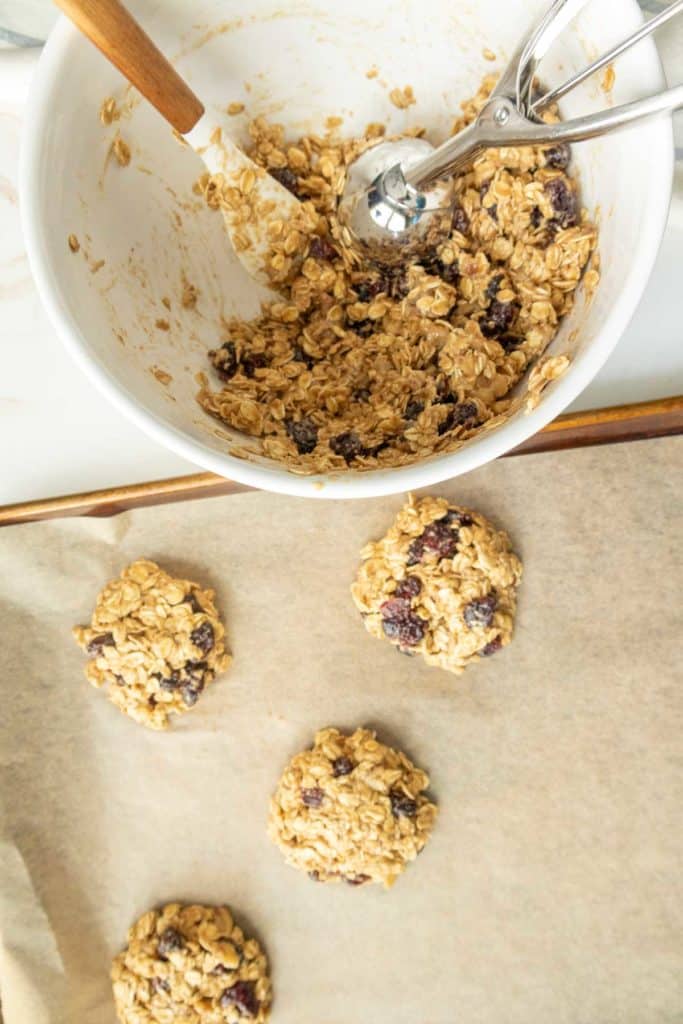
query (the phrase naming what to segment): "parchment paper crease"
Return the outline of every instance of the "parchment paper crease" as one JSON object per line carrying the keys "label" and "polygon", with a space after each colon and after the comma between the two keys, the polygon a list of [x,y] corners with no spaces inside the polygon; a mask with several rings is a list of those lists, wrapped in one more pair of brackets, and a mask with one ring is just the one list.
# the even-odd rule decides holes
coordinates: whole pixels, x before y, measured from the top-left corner
{"label": "parchment paper crease", "polygon": [[[108,521],[70,520],[0,530],[0,605],[2,641],[0,976],[5,1024],[114,1024],[108,968],[132,921],[150,906],[168,900],[228,902],[269,951],[275,992],[273,1024],[348,1024],[359,1021],[413,1024],[672,1024],[683,1021],[681,877],[681,441],[674,439],[504,460],[431,491],[475,506],[507,528],[526,566],[512,646],[457,678],[395,653],[365,633],[348,593],[362,544],[387,528],[400,498],[352,503],[309,502],[256,493],[133,512]],[[268,799],[285,762],[327,724],[373,726],[430,772],[441,815],[431,842],[392,891],[316,885],[286,866],[264,833]],[[128,720],[86,683],[70,627],[88,619],[99,586],[139,555],[216,587],[235,657],[232,668],[168,734],[154,734]]]}

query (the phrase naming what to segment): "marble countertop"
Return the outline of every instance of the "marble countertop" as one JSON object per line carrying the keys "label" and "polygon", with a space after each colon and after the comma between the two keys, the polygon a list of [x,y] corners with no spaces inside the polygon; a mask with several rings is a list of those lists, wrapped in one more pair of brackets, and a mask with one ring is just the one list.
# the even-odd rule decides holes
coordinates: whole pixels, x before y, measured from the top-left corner
{"label": "marble countertop", "polygon": [[[0,505],[195,472],[198,468],[146,437],[100,396],[62,348],[40,304],[31,276],[22,239],[17,191],[19,145],[24,101],[35,59],[33,51],[0,48],[0,357]],[[680,278],[683,261],[683,177],[680,166],[666,235],[647,292],[634,318],[609,361],[571,408],[585,409],[683,394],[683,297]],[[678,28],[659,43],[671,82],[683,79],[683,32]]]}

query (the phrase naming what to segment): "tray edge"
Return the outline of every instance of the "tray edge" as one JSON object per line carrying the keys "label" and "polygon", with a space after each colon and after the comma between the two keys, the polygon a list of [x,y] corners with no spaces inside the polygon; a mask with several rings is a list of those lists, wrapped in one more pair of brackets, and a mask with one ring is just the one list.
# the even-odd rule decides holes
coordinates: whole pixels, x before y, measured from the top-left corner
{"label": "tray edge", "polygon": [[[10,504],[0,507],[0,527],[59,518],[78,516],[108,517],[135,508],[244,492],[248,487],[208,472],[194,474]],[[683,434],[683,395],[666,398],[561,415],[538,433],[504,456],[509,457]]]}

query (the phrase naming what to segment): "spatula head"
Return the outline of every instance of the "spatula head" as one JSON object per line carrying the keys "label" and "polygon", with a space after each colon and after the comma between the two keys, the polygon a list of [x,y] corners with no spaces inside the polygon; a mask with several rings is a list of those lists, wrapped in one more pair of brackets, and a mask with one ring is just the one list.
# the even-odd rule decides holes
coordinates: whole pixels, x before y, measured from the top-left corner
{"label": "spatula head", "polygon": [[251,276],[265,284],[272,285],[272,278],[266,269],[273,223],[294,219],[301,206],[300,201],[262,167],[253,162],[233,141],[220,124],[209,122],[206,115],[185,138],[201,157],[209,173],[216,183],[218,205],[223,215],[231,242],[239,258]]}

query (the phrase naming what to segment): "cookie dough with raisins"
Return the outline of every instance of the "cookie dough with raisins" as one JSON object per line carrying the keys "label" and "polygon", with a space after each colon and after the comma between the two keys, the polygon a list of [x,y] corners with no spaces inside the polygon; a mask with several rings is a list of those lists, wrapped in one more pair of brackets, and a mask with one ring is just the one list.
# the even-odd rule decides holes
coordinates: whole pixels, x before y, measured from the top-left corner
{"label": "cookie dough with raisins", "polygon": [[511,641],[516,605],[516,590],[522,574],[521,562],[512,551],[507,533],[497,529],[480,513],[435,497],[416,498],[411,496],[382,540],[370,543],[362,550],[362,562],[351,594],[367,629],[375,637],[389,641],[403,653],[421,655],[427,663],[460,674],[469,663],[494,654]]}
{"label": "cookie dough with raisins", "polygon": [[423,849],[431,833],[438,810],[425,794],[430,778],[402,753],[379,742],[372,731],[360,727],[348,736],[333,727],[318,731],[312,748],[296,755],[285,769],[271,803],[268,831],[289,864],[306,872],[315,882],[343,881],[353,886],[374,882],[389,888],[406,867]]}
{"label": "cookie dough with raisins", "polygon": [[232,661],[225,644],[225,631],[214,602],[214,592],[190,581],[173,578],[152,561],[140,559],[123,569],[119,577],[109,582],[98,596],[90,625],[74,627],[76,643],[91,657],[85,669],[86,678],[96,687],[105,689],[109,700],[135,721],[154,729],[165,729],[169,724],[169,716],[184,713],[195,705],[203,691]]}

